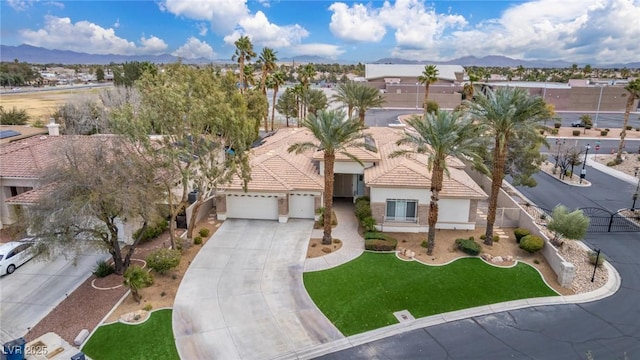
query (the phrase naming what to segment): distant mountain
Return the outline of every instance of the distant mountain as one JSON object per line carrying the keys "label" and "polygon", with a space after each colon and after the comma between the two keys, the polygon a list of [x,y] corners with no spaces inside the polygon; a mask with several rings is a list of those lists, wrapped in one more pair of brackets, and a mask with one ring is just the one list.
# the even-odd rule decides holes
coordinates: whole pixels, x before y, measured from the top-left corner
{"label": "distant mountain", "polygon": [[[395,58],[383,58],[372,63],[381,64],[421,64],[425,63],[430,64],[472,66],[491,67],[516,67],[521,65],[526,68],[563,68],[570,67],[573,63],[561,60],[527,60],[515,59],[504,56],[493,55],[482,57],[468,56],[446,61],[418,61]],[[623,64],[613,64],[599,65],[591,64],[592,67],[609,68],[640,68],[640,62]],[[586,64],[578,64],[583,67]]]}
{"label": "distant mountain", "polygon": [[280,58],[278,60],[279,63],[294,63],[292,62],[301,63],[327,64],[339,63],[340,64],[350,63],[350,62],[342,60],[331,59],[319,56],[313,55],[298,55],[300,56]]}
{"label": "distant mountain", "polygon": [[[15,58],[22,62],[41,64],[55,63],[58,64],[98,64],[121,63],[135,61],[148,61],[154,63],[172,63],[178,61],[178,57],[169,54],[153,55],[124,55],[106,54],[108,55],[82,53],[64,50],[54,50],[22,44],[17,46],[0,45],[0,61],[13,61]],[[201,58],[197,59],[182,59],[186,63],[210,63],[214,61],[208,59]]]}

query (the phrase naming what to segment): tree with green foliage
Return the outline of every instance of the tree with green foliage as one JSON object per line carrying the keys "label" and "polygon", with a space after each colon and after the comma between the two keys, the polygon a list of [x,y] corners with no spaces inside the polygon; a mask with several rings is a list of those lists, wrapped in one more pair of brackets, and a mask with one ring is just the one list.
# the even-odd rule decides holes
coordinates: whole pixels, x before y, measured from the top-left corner
{"label": "tree with green foliage", "polygon": [[540,143],[534,139],[541,137],[539,131],[542,126],[540,122],[549,116],[548,108],[540,97],[531,97],[526,90],[515,88],[500,88],[494,91],[490,90],[485,94],[479,94],[473,102],[465,101],[467,107],[470,114],[484,130],[487,136],[493,139],[493,146],[491,158],[491,172],[492,184],[489,199],[486,230],[484,243],[491,246],[493,242],[493,229],[496,217],[498,195],[504,178],[510,145],[528,138],[533,144]]}
{"label": "tree with green foliage", "polygon": [[328,100],[325,94],[322,90],[316,89],[309,89],[306,93],[303,99],[305,106],[308,110],[308,112],[312,114],[317,115],[318,111],[326,109],[328,105]]}
{"label": "tree with green foliage", "polygon": [[266,97],[267,81],[267,76],[271,73],[276,69],[277,65],[277,52],[272,49],[268,47],[264,47],[261,52],[258,58],[258,65],[261,71],[260,86],[262,92]]}
{"label": "tree with green foliage", "polygon": [[[186,236],[191,239],[199,208],[220,184],[228,183],[235,174],[239,174],[246,181],[249,176],[247,151],[257,136],[253,122],[249,120],[249,110],[245,96],[236,90],[236,77],[231,72],[222,75],[211,67],[198,69],[178,63],[164,67],[164,71],[154,76],[146,73],[137,83],[142,102],[137,110],[127,105],[111,112],[112,123],[115,130],[139,142],[147,155],[165,163],[166,172],[173,175],[164,185],[171,214],[170,235],[174,234],[176,217],[188,207],[188,193],[198,190]],[[253,91],[258,99],[265,100],[260,91]],[[160,135],[153,142],[149,137],[150,133]],[[177,181],[180,185],[180,191],[174,188]],[[264,114],[264,109],[260,109],[260,114]]]}
{"label": "tree with green foliage", "polygon": [[0,125],[25,125],[29,122],[29,117],[25,109],[18,109],[15,107],[8,111],[4,110],[4,106],[0,106]]}
{"label": "tree with green foliage", "polygon": [[[265,115],[268,111],[269,104],[267,100],[260,91],[259,89],[246,89],[243,95],[245,99],[247,106],[247,121],[253,125],[253,138],[256,139],[259,135],[259,130],[263,119],[265,119],[265,125],[268,125],[266,122]],[[268,126],[264,129],[268,132]]]}
{"label": "tree with green foliage", "polygon": [[618,163],[622,163],[622,152],[625,146],[626,128],[628,125],[630,113],[633,109],[633,107],[635,100],[640,98],[640,77],[634,80],[629,82],[625,87],[625,89],[628,93],[624,116],[622,129],[620,135],[620,140],[616,157],[615,161]]}
{"label": "tree with green foliage", "polygon": [[126,62],[119,68],[114,69],[114,85],[119,86],[132,87],[137,80],[141,78],[143,74],[147,72],[155,76],[158,72],[157,66],[147,61],[142,62],[134,61],[131,62]]}
{"label": "tree with green foliage", "polygon": [[37,81],[40,76],[38,72],[34,70],[31,64],[24,62],[20,62],[16,59],[12,62],[0,62],[0,85],[4,87],[22,86],[27,85],[35,81]]}
{"label": "tree with green foliage", "polygon": [[356,89],[360,84],[353,82],[343,82],[337,85],[335,94],[332,96],[332,100],[342,103],[343,105],[347,107],[347,116],[351,117],[354,109],[356,105],[356,97],[355,95]]}
{"label": "tree with green foliage", "polygon": [[298,110],[296,98],[293,88],[287,88],[283,94],[283,95],[279,97],[278,101],[275,107],[277,111],[285,117],[286,121],[286,127],[289,127],[289,119],[297,117],[298,113]]}
{"label": "tree with green foliage", "polygon": [[482,159],[477,151],[480,146],[481,133],[479,128],[460,112],[451,112],[439,111],[435,113],[425,112],[423,117],[412,117],[407,122],[414,131],[404,133],[403,137],[396,144],[400,146],[409,145],[409,147],[392,153],[391,157],[402,156],[411,153],[425,154],[427,158],[427,169],[431,171],[430,191],[431,195],[428,217],[428,239],[427,254],[431,255],[435,245],[436,226],[438,219],[438,203],[444,180],[444,176],[449,176],[447,158],[458,158],[462,157],[470,159],[481,166]]}
{"label": "tree with green foliage", "polygon": [[423,104],[425,111],[427,110],[426,105],[427,107],[427,103],[429,92],[429,88],[431,84],[437,82],[439,73],[437,69],[436,65],[426,65],[422,73],[418,78],[418,83],[425,85],[425,94]]}
{"label": "tree with green foliage", "polygon": [[105,75],[104,71],[102,67],[98,67],[96,70],[96,80],[99,82],[103,82],[105,79]]}
{"label": "tree with green foliage", "polygon": [[[364,141],[359,141],[364,136],[361,125],[357,119],[346,118],[345,112],[341,110],[318,111],[318,115],[310,114],[307,118],[301,119],[301,125],[311,131],[317,142],[309,142],[295,143],[288,148],[289,152],[301,153],[310,150],[319,150],[323,151],[324,166],[324,192],[323,197],[325,214],[332,214],[334,187],[334,167],[336,154],[342,154],[346,156],[360,164],[362,164],[360,160],[348,152],[348,147],[360,146],[364,146]],[[324,221],[322,243],[328,245],[332,243],[332,232],[331,221]]]}
{"label": "tree with green foliage", "polygon": [[354,83],[357,84],[353,89],[352,97],[354,95],[354,107],[358,109],[358,116],[361,126],[365,126],[365,117],[366,111],[372,108],[379,107],[383,106],[385,102],[385,98],[381,93],[379,89],[369,86],[363,83]]}
{"label": "tree with green foliage", "polygon": [[307,64],[299,70],[298,77],[301,87],[300,97],[301,113],[300,118],[306,117],[308,110],[306,104],[304,100],[308,92],[309,92],[311,83],[314,79],[317,73],[314,64]]}
{"label": "tree with green foliage", "polygon": [[[276,101],[278,92],[281,86],[283,86],[285,82],[284,75],[281,71],[278,70],[268,76],[266,83],[267,87],[273,90],[272,100],[271,115],[271,131],[275,130],[274,129],[274,124],[276,105]],[[264,131],[267,131],[266,126]]]}
{"label": "tree with green foliage", "polygon": [[253,49],[253,44],[247,35],[241,37],[234,42],[236,49],[232,57],[232,61],[237,61],[239,68],[239,84],[240,92],[244,92],[246,88],[245,77],[245,70],[244,68],[246,63],[256,56],[256,54]]}
{"label": "tree with green foliage", "polygon": [[135,265],[128,268],[125,272],[123,278],[123,283],[126,287],[130,289],[132,295],[134,300],[139,304],[140,304],[141,297],[138,290],[151,286],[153,283],[153,276],[147,271],[139,266]]}
{"label": "tree with green foliage", "polygon": [[557,205],[552,212],[551,219],[547,225],[548,229],[553,232],[554,236],[551,242],[554,246],[561,246],[562,242],[561,239],[564,238],[572,240],[576,240],[584,238],[589,227],[590,220],[588,216],[584,215],[583,211],[578,209],[571,212],[564,205]]}

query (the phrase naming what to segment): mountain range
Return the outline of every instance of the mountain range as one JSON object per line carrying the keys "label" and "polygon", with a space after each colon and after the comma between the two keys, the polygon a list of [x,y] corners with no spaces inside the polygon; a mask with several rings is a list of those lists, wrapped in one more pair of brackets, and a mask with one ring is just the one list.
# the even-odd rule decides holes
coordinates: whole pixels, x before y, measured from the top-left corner
{"label": "mountain range", "polygon": [[[230,63],[231,59],[222,59],[212,60],[203,58],[193,59],[181,59],[171,54],[151,55],[138,55],[92,54],[63,50],[47,49],[23,44],[18,46],[0,45],[0,61],[10,62],[16,59],[22,62],[38,64],[100,64],[121,63],[135,61],[148,61],[154,63],[172,63],[180,60],[184,63],[195,64],[222,63]],[[380,64],[419,64],[423,63],[434,64],[452,64],[466,66],[499,67],[516,67],[521,65],[527,68],[563,68],[570,67],[573,63],[562,60],[522,60],[496,55],[482,57],[468,56],[445,61],[416,61],[397,58],[385,58],[368,62]],[[328,64],[332,63],[353,64],[353,61],[331,59],[310,55],[301,55],[294,58],[280,58],[279,62],[319,63]],[[608,68],[640,68],[640,62],[621,64],[589,64],[593,67]],[[586,64],[577,64],[583,66]]]}

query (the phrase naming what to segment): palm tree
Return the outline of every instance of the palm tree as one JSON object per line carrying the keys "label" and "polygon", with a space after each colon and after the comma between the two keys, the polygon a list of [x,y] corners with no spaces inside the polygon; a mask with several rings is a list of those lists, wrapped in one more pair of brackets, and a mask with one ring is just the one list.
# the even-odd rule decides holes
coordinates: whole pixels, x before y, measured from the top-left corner
{"label": "palm tree", "polygon": [[325,94],[322,90],[316,89],[309,89],[305,94],[303,99],[305,106],[308,110],[308,112],[312,114],[317,115],[318,111],[326,109],[328,105],[328,100]]}
{"label": "palm tree", "polygon": [[347,116],[351,118],[356,101],[355,95],[355,89],[359,83],[349,82],[338,84],[336,88],[336,93],[332,96],[332,100],[339,102],[347,106]]}
{"label": "palm tree", "polygon": [[446,159],[450,157],[464,157],[471,158],[475,163],[481,165],[481,156],[476,152],[479,148],[481,139],[480,128],[460,112],[439,111],[435,113],[425,112],[423,117],[412,117],[407,122],[415,131],[405,132],[404,137],[398,141],[397,145],[410,145],[412,149],[398,150],[391,154],[392,157],[413,153],[427,154],[427,166],[431,173],[431,182],[430,187],[431,197],[428,216],[428,239],[427,254],[431,256],[435,244],[436,224],[438,220],[438,207],[439,195],[442,190],[444,175],[449,175]]}
{"label": "palm tree", "polygon": [[322,243],[326,245],[331,244],[332,240],[332,230],[331,223],[334,187],[334,168],[335,158],[337,153],[343,154],[361,164],[361,161],[347,151],[347,148],[353,146],[364,146],[363,142],[358,142],[364,135],[361,131],[362,128],[357,119],[347,118],[344,110],[330,110],[328,111],[319,111],[318,115],[310,114],[308,117],[301,120],[302,126],[310,130],[318,142],[304,142],[291,145],[288,149],[289,152],[293,152],[300,153],[312,149],[322,150],[324,154],[324,213],[323,236]]}
{"label": "palm tree", "polygon": [[367,110],[373,108],[377,107],[381,107],[385,102],[384,96],[381,94],[379,89],[368,86],[362,83],[355,83],[358,84],[355,86],[353,95],[355,99],[354,105],[358,110],[358,115],[361,126],[364,126],[365,122],[365,114]]}
{"label": "palm tree", "polygon": [[418,82],[425,85],[425,94],[423,104],[424,108],[426,112],[426,105],[429,93],[430,84],[435,83],[438,79],[438,75],[439,73],[435,65],[425,65],[424,71],[422,73],[418,78]]}
{"label": "palm tree", "polygon": [[153,284],[153,276],[149,272],[138,266],[130,266],[125,272],[123,276],[123,284],[130,289],[133,297],[135,301],[139,304],[141,299],[139,292],[140,289],[147,287]]}
{"label": "palm tree", "polygon": [[277,59],[277,52],[270,48],[264,47],[258,58],[258,62],[261,67],[261,72],[260,87],[264,95],[266,96],[266,84],[267,76],[276,69],[277,65],[276,63]]}
{"label": "palm tree", "polygon": [[494,139],[494,145],[491,162],[492,166],[491,172],[492,184],[489,199],[485,245],[492,245],[493,239],[493,229],[496,217],[498,195],[501,187],[505,172],[505,165],[510,143],[529,136],[539,136],[538,130],[543,126],[539,122],[549,115],[549,111],[541,97],[530,97],[527,91],[519,88],[500,88],[495,91],[490,90],[486,94],[479,94],[473,102],[465,101],[471,115],[485,128],[485,132]]}
{"label": "palm tree", "polygon": [[479,76],[473,73],[469,73],[468,75],[469,79],[468,83],[464,84],[463,88],[464,98],[468,100],[473,100],[473,96],[475,91],[474,84],[476,82],[480,80]]}
{"label": "palm tree", "polygon": [[623,124],[622,129],[620,135],[620,141],[616,158],[616,163],[622,162],[622,153],[624,146],[624,141],[626,134],[626,128],[628,125],[629,118],[635,99],[640,98],[640,77],[628,83],[625,87],[625,90],[629,92],[629,93],[625,109]]}
{"label": "palm tree", "polygon": [[250,39],[246,36],[241,36],[234,44],[236,47],[235,53],[232,57],[232,61],[237,61],[239,65],[239,75],[240,89],[242,93],[245,88],[244,76],[245,74],[244,69],[245,63],[251,60],[256,55],[253,49],[253,45]]}
{"label": "palm tree", "polygon": [[[304,98],[309,89],[311,80],[316,76],[317,72],[313,64],[306,64],[302,69],[298,75],[300,83],[302,87],[301,92],[301,97]],[[301,110],[301,116],[302,118],[306,117],[307,110],[304,101],[302,101],[301,104],[302,105]]]}
{"label": "palm tree", "polygon": [[276,104],[276,98],[280,87],[285,83],[284,74],[283,72],[279,70],[269,75],[267,79],[266,84],[268,88],[273,89],[272,103],[271,126],[271,130],[274,131],[274,123]]}

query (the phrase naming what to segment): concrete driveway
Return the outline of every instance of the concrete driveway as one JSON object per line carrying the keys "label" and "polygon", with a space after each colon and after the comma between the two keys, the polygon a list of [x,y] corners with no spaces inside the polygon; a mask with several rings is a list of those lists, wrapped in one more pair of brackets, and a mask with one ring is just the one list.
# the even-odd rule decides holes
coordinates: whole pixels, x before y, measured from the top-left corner
{"label": "concrete driveway", "polygon": [[50,261],[40,261],[36,258],[19,267],[13,274],[0,277],[0,344],[25,335],[31,327],[35,325],[90,276],[98,260],[103,259],[107,255],[95,254],[81,255],[74,266],[71,260],[60,256]]}
{"label": "concrete driveway", "polygon": [[182,281],[175,300],[173,311],[173,329],[178,351],[182,359],[267,359],[295,357],[296,352],[316,345],[343,338],[342,334],[325,318],[306,293],[302,279],[306,250],[312,229],[312,221],[294,219],[283,225],[273,221],[249,220],[227,220],[204,246],[190,266]]}

